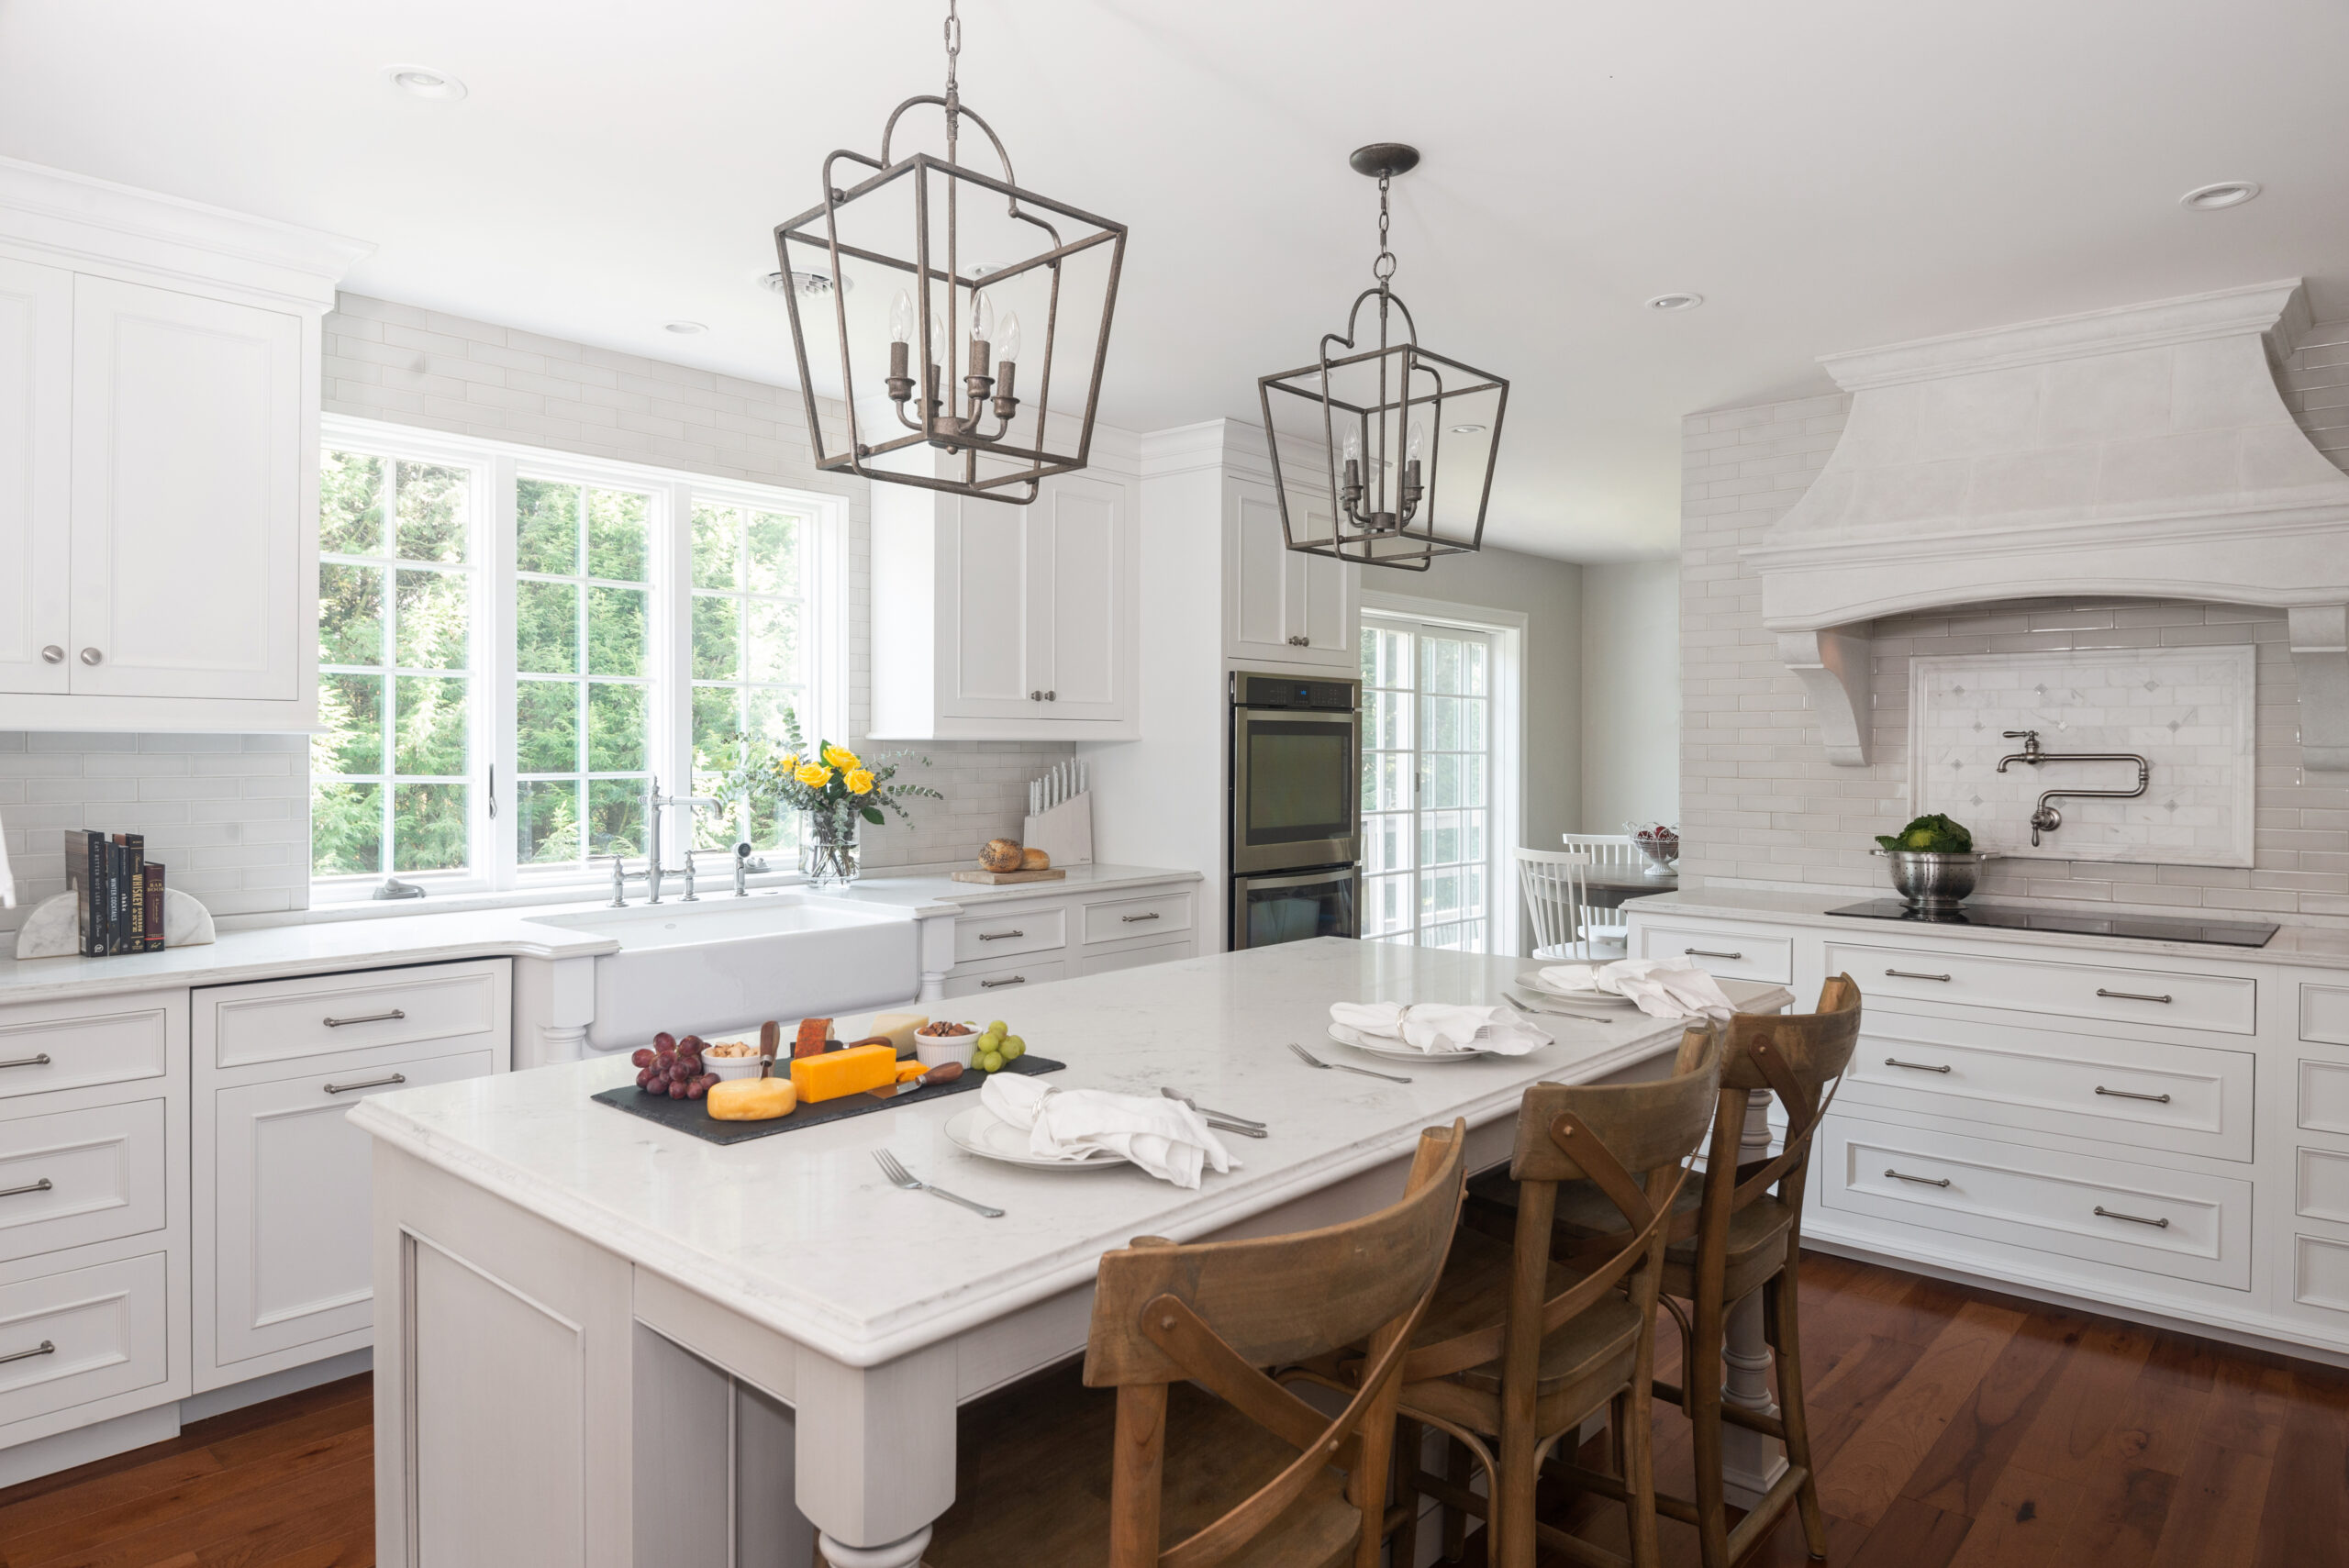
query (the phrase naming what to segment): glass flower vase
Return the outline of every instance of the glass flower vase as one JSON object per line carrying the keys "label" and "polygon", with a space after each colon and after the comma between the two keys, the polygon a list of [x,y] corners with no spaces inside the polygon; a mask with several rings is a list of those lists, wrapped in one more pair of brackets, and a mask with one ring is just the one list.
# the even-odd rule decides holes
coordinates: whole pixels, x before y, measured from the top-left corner
{"label": "glass flower vase", "polygon": [[799,873],[816,886],[846,886],[859,877],[861,815],[853,809],[806,811],[800,814]]}

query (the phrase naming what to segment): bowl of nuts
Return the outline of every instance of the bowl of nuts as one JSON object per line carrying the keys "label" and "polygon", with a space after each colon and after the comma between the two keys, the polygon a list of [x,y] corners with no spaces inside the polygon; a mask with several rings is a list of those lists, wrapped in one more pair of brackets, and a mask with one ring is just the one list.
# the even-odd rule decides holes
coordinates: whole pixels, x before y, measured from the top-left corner
{"label": "bowl of nuts", "polygon": [[709,1040],[703,1045],[701,1054],[705,1072],[716,1074],[722,1080],[759,1077],[763,1064],[756,1040],[739,1039]]}

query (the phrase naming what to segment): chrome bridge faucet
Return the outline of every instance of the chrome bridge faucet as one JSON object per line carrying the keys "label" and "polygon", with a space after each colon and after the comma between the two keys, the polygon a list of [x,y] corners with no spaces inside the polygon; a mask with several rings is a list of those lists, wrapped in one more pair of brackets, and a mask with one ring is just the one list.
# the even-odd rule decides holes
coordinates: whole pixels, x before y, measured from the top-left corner
{"label": "chrome bridge faucet", "polygon": [[2062,814],[2049,803],[2055,798],[2134,798],[2145,794],[2150,781],[2150,762],[2143,755],[2130,753],[2054,753],[2043,751],[2036,730],[2002,731],[2003,738],[2023,740],[2024,750],[2000,759],[1995,771],[2005,774],[2010,763],[2019,762],[2034,767],[2051,762],[2123,762],[2135,763],[2137,775],[2133,789],[2052,789],[2041,793],[2030,820],[2032,847],[2040,847],[2043,832],[2052,832],[2062,827]]}
{"label": "chrome bridge faucet", "polygon": [[714,806],[720,803],[711,797],[663,795],[660,793],[657,777],[648,776],[645,799],[650,851],[643,873],[627,873],[622,854],[612,853],[612,907],[626,907],[625,888],[627,881],[643,879],[648,888],[647,904],[660,905],[663,877],[681,874],[685,884],[681,902],[698,902],[695,852],[690,847],[685,851],[685,862],[682,868],[667,868],[661,863],[662,813],[663,807]]}

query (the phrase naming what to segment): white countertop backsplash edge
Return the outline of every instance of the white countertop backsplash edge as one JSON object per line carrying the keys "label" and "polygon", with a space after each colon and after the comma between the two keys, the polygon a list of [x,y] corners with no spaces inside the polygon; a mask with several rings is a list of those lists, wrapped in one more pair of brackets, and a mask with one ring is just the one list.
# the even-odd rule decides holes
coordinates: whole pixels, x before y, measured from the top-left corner
{"label": "white countertop backsplash edge", "polygon": [[[1870,936],[1933,940],[1942,938],[2262,964],[2349,969],[2349,928],[2286,922],[2261,911],[2030,901],[2027,907],[2035,914],[2238,923],[2277,922],[2279,930],[2260,949],[2043,930],[1898,922],[1829,915],[1828,910],[1858,902],[1895,897],[1888,887],[1822,887],[1813,884],[1802,891],[1710,884],[1630,899],[1623,907],[1653,915],[1745,918],[1834,929],[1859,940]],[[1985,898],[1982,903],[2014,903]]]}

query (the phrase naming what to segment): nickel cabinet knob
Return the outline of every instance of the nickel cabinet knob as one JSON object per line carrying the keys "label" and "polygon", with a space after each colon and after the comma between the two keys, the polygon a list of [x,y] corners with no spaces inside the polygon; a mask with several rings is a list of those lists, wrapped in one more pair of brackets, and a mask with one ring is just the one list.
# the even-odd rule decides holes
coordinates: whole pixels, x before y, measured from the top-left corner
{"label": "nickel cabinet knob", "polygon": [[66,656],[64,651],[61,646],[52,644],[44,647],[41,651],[41,656],[44,662],[50,664],[61,663]]}
{"label": "nickel cabinet knob", "polygon": [[1289,635],[1286,639],[1287,643],[1292,646],[1310,646],[1310,637],[1304,635]]}
{"label": "nickel cabinet knob", "polygon": [[86,665],[95,666],[102,662],[104,658],[102,651],[93,647],[86,647],[81,651],[80,659]]}
{"label": "nickel cabinet knob", "polygon": [[1040,702],[1044,700],[1044,694],[1040,690],[1032,690],[1029,695],[1030,700]]}
{"label": "nickel cabinet knob", "polygon": [[1047,689],[1042,695],[1043,700],[1047,702],[1056,702],[1056,691]]}

